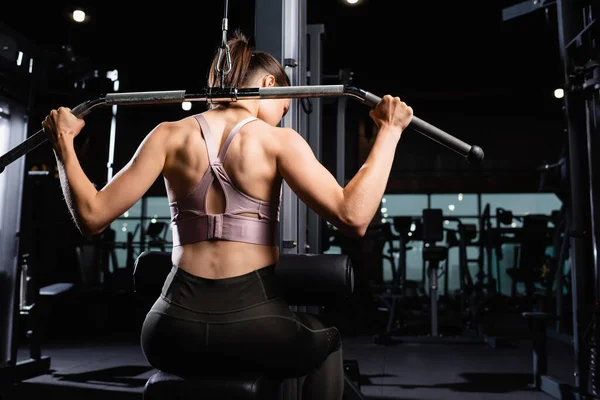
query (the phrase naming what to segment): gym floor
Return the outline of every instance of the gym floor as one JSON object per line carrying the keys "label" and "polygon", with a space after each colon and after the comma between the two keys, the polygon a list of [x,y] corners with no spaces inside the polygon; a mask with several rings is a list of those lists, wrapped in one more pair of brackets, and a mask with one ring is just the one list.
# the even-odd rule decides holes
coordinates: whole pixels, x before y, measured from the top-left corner
{"label": "gym floor", "polygon": [[[461,399],[465,400],[484,399],[488,400],[513,399],[551,399],[550,395],[527,388],[532,381],[532,356],[531,343],[521,325],[510,346],[494,348],[484,343],[453,344],[448,342],[440,344],[409,342],[381,345],[374,342],[374,334],[364,327],[359,333],[343,328],[344,359],[356,361],[360,375],[359,387],[368,400],[393,399]],[[51,358],[51,373],[26,380],[10,389],[1,400],[13,400],[51,398],[92,400],[97,399],[126,400],[140,399],[145,382],[154,371],[145,360],[135,336],[130,333],[118,334],[114,324],[108,324],[102,329],[97,329],[96,335],[75,333],[65,327],[46,338],[42,348],[43,354]],[[569,384],[573,384],[573,357],[570,347],[562,342],[549,339],[549,374]],[[26,359],[29,349],[25,346],[19,351],[19,359]],[[56,316],[55,325],[60,324],[60,316]],[[507,316],[506,325],[512,324]]]}

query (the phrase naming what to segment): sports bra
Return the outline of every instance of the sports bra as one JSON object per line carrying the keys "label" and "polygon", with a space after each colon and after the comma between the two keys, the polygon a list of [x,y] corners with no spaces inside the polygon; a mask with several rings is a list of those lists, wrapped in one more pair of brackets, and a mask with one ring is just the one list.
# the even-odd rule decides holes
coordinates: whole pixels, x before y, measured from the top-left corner
{"label": "sports bra", "polygon": [[[194,116],[200,126],[206,143],[210,165],[200,181],[192,191],[182,198],[169,204],[170,208],[173,246],[177,246],[202,241],[217,239],[273,246],[277,245],[278,237],[279,201],[274,204],[253,198],[239,190],[228,176],[223,165],[229,146],[236,135],[244,125],[257,119],[256,117],[249,117],[239,122],[230,132],[219,154],[213,142],[212,136],[205,117],[201,113]],[[225,202],[225,211],[221,214],[208,214],[206,210],[206,199],[210,188],[216,178],[223,191]],[[241,213],[250,213],[257,214],[259,218],[239,215]]]}

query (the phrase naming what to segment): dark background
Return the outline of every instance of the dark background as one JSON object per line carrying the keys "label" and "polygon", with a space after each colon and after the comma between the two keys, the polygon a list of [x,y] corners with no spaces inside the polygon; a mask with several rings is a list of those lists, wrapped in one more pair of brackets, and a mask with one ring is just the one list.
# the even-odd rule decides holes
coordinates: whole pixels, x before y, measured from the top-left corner
{"label": "dark background", "polygon": [[[412,130],[402,136],[386,193],[518,193],[539,191],[541,165],[559,160],[567,140],[561,102],[552,92],[563,83],[554,9],[543,10],[505,22],[501,10],[519,1],[399,1],[365,0],[359,6],[347,6],[340,0],[307,0],[308,23],[325,26],[323,65],[324,75],[336,75],[341,68],[354,71],[354,85],[381,96],[385,94],[398,95],[414,108],[416,116],[471,144],[481,146],[486,154],[483,165],[470,165],[460,156]],[[18,38],[27,56],[34,54],[34,76],[13,70],[0,58],[0,95],[17,98],[29,105],[29,133],[38,132],[48,111],[59,106],[74,106],[113,90],[111,81],[103,77],[107,70],[118,69],[121,92],[204,88],[211,59],[220,43],[224,1],[202,1],[185,5],[177,2],[133,5],[125,2],[40,2],[8,1],[0,7],[0,28]],[[76,246],[101,238],[83,238],[72,223],[57,179],[24,195],[38,215],[24,210],[33,239],[20,242],[32,247],[40,285],[70,281],[78,276]],[[194,103],[192,111],[183,111],[180,105],[124,106],[118,108],[115,173],[127,163],[143,139],[160,121],[180,119],[205,109],[204,103]],[[111,107],[95,109],[86,119],[86,127],[78,138],[79,159],[91,180],[99,187],[106,183]],[[128,327],[130,313],[118,297],[76,297],[64,313],[64,326],[73,327],[73,315],[88,315],[94,331],[112,317],[117,308],[125,317],[117,323]],[[359,137],[363,125],[368,133],[370,121],[367,106],[349,99],[347,117],[346,178],[357,172],[369,144]],[[254,28],[255,2],[246,0],[229,1],[230,32],[239,28],[252,37]],[[325,105],[323,124],[324,164],[335,173],[335,103]],[[29,168],[55,165],[50,146],[45,144],[26,155]],[[131,271],[120,267],[110,281],[116,291],[130,286]],[[75,7],[83,8],[90,19],[84,24],[73,23],[70,14]],[[147,195],[165,196],[163,180],[158,179]],[[349,242],[355,258],[371,254],[357,243]],[[354,258],[358,274],[366,260]]]}
{"label": "dark background", "polygon": [[[503,21],[502,10],[518,1],[401,2],[365,0],[358,6],[346,6],[341,0],[307,0],[307,22],[325,24],[323,72],[334,76],[342,67],[354,71],[354,85],[379,95],[390,94],[399,96],[413,107],[416,116],[467,142],[484,148],[485,160],[481,166],[470,165],[462,157],[413,131],[403,136],[388,185],[389,193],[470,192],[534,192],[539,190],[540,166],[557,161],[566,142],[561,100],[554,98],[553,92],[562,82],[554,9],[540,10],[513,20]],[[30,42],[43,57],[37,65],[43,70],[31,111],[30,131],[36,132],[49,109],[63,105],[72,107],[113,89],[107,78],[83,79],[97,70],[119,69],[120,91],[139,91],[204,88],[209,63],[220,42],[224,1],[204,1],[186,5],[179,3],[127,5],[122,2],[82,2],[43,2],[34,6],[28,2],[11,2],[2,7],[0,22]],[[204,109],[204,104],[195,102],[191,111],[183,111],[179,104],[130,107],[120,107],[118,112],[115,172],[125,165],[145,135],[161,121],[178,119]],[[105,184],[110,112],[108,107],[94,112],[86,118],[86,128],[81,135],[81,160],[92,180],[99,185]],[[361,166],[358,128],[361,123],[369,124],[368,110],[363,104],[350,100],[348,108],[346,175],[348,179]],[[240,28],[249,35],[254,35],[254,1],[232,0],[229,4],[229,31]],[[332,108],[325,111],[325,165],[334,166],[335,116]],[[42,146],[27,157],[31,162],[52,161],[48,146]],[[69,19],[73,7],[81,7],[89,15],[86,24],[76,24]],[[160,179],[148,194],[163,195],[164,189]],[[86,80],[86,88],[74,88],[74,81]]]}

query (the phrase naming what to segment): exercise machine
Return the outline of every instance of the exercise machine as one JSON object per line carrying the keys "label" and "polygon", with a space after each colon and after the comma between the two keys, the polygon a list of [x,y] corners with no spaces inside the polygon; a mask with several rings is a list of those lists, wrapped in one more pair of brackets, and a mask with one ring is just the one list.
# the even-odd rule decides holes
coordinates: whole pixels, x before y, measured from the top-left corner
{"label": "exercise machine", "polygon": [[[303,134],[308,133],[305,137],[312,146],[320,140],[319,132],[308,131],[308,116],[301,112],[299,98],[339,97],[352,97],[370,106],[376,105],[382,98],[361,89],[345,85],[329,85],[307,84],[306,47],[298,45],[306,38],[306,23],[305,2],[300,0],[258,0],[256,4],[256,49],[268,51],[281,61],[291,79],[292,87],[250,88],[207,88],[197,91],[177,90],[171,91],[136,93],[110,93],[72,108],[73,115],[84,118],[94,107],[102,105],[135,105],[173,103],[188,101],[218,102],[235,101],[247,99],[292,98],[292,104],[282,123],[282,126],[291,127]],[[317,254],[320,241],[311,235],[318,235],[318,225],[314,225],[314,230],[307,234],[308,209],[294,194],[288,186],[284,184],[282,192],[280,243],[281,254],[305,254],[309,249]],[[460,155],[470,162],[477,163],[483,161],[483,152],[481,148],[467,144],[413,115],[411,127],[418,132],[434,140]],[[0,158],[0,173],[10,166],[28,152],[47,141],[47,135],[41,130],[4,154]],[[359,391],[352,390],[351,384],[348,393],[354,393],[355,398],[360,398]],[[224,18],[223,29],[226,33],[228,18]],[[312,312],[309,308],[301,311]]]}
{"label": "exercise machine", "polygon": [[[405,216],[397,216],[392,218],[392,224],[388,223],[381,224],[382,243],[388,243],[388,254],[383,254],[382,258],[388,261],[391,267],[392,281],[388,284],[378,282],[372,285],[376,301],[381,305],[378,310],[386,311],[387,319],[385,330],[375,336],[375,342],[384,343],[396,332],[404,327],[407,310],[419,309],[425,294],[422,282],[410,281],[406,279],[407,257],[407,251],[411,249],[409,245],[411,240],[420,241],[421,220]],[[392,225],[396,233],[392,233]]]}
{"label": "exercise machine", "polygon": [[[482,336],[484,331],[483,320],[486,309],[486,301],[489,296],[485,289],[485,285],[484,281],[485,275],[483,268],[481,257],[473,258],[469,258],[468,251],[470,247],[479,247],[479,243],[476,241],[478,234],[477,225],[463,223],[460,218],[445,216],[444,220],[450,222],[455,222],[457,226],[455,229],[444,228],[446,235],[446,242],[449,250],[455,247],[458,249],[458,256],[459,260],[458,267],[459,287],[456,296],[455,306],[459,311],[459,315],[463,318],[465,322],[464,326],[465,332],[470,332],[474,336]],[[445,292],[447,297],[449,296],[448,292],[449,268],[444,275],[445,287]],[[474,263],[477,267],[477,272],[474,280],[474,278],[469,267]],[[491,343],[492,337],[487,335],[487,340]]]}
{"label": "exercise machine", "polygon": [[[514,266],[505,270],[511,279],[511,297],[516,299],[519,295],[517,289],[518,283],[523,283],[525,287],[525,307],[529,301],[532,305],[528,307],[533,307],[538,293],[539,293],[538,286],[544,285],[548,267],[546,254],[548,247],[552,245],[552,229],[549,225],[551,218],[550,216],[537,214],[529,214],[522,217],[522,227],[518,228],[509,228],[514,234],[510,242],[517,244],[515,256],[516,262]],[[510,240],[505,239],[501,242],[506,243]]]}
{"label": "exercise machine", "polygon": [[[40,176],[33,174],[26,174],[26,159],[18,159],[0,177],[0,260],[0,385],[6,385],[47,372],[50,368],[50,357],[41,353],[40,319],[42,315],[42,305],[51,295],[61,293],[60,285],[41,288],[36,275],[39,267],[28,239],[31,232],[30,219],[22,218],[23,210],[28,208],[22,201],[33,194],[41,201],[39,193],[29,193]],[[0,46],[3,50],[0,60],[0,85],[3,89],[0,95],[0,152],[4,153],[26,139],[28,134],[28,123],[40,77],[40,72],[37,67],[30,70],[30,65],[35,58],[37,66],[39,53],[33,44],[6,26],[0,23]],[[23,357],[18,351],[19,345],[23,343],[23,337],[29,342],[29,352]],[[19,50],[24,54],[24,62],[16,63]]]}
{"label": "exercise machine", "polygon": [[[537,363],[544,359],[544,346],[534,340],[534,378],[533,387],[559,399],[585,398],[600,395],[600,375],[597,370],[600,327],[596,322],[599,314],[600,295],[598,250],[600,233],[597,209],[598,199],[597,185],[598,163],[594,156],[598,154],[598,122],[600,118],[600,61],[598,57],[598,24],[597,19],[600,14],[600,6],[597,1],[576,1],[559,0],[553,1],[524,1],[503,10],[503,19],[508,21],[539,10],[555,14],[559,52],[562,66],[564,91],[563,108],[565,119],[565,131],[568,141],[568,153],[567,160],[569,179],[569,189],[566,201],[566,222],[568,227],[570,255],[572,324],[573,338],[572,342],[574,361],[573,369],[574,383],[570,384],[549,375],[544,363]],[[555,318],[542,312],[523,314],[529,320],[547,323]],[[545,329],[537,329],[538,337],[545,339]]]}
{"label": "exercise machine", "polygon": [[[473,241],[475,230],[471,224],[464,224],[457,218],[444,216],[441,209],[424,209],[421,217],[418,222],[406,217],[395,219],[396,230],[402,232],[392,238],[399,241],[398,247],[393,248],[399,251],[398,266],[395,270],[393,284],[382,294],[376,295],[388,310],[388,321],[385,331],[374,336],[377,344],[387,344],[399,342],[445,343],[482,343],[495,348],[498,344],[495,338],[484,334],[481,328],[481,317],[484,301],[481,286],[475,283],[468,267],[471,262],[479,263],[479,259],[468,259],[467,246],[478,246]],[[407,322],[402,319],[399,327],[392,327],[404,311],[406,303],[406,260],[405,256],[406,244],[409,239],[423,241],[422,255],[427,284],[422,286],[422,294],[418,294],[418,301],[411,303],[420,308],[427,308],[429,320],[426,334],[412,335],[406,333]],[[459,248],[459,289],[457,295],[458,301],[450,299],[447,282],[445,301],[441,301],[440,276],[447,280],[449,272],[448,257],[448,249],[455,246]],[[440,319],[442,303],[445,310],[452,314],[454,319],[452,326],[442,326]],[[448,229],[444,227],[446,221],[458,222],[458,229]],[[423,303],[424,297],[429,304]],[[439,243],[446,240],[445,244]]]}
{"label": "exercise machine", "polygon": [[[55,227],[48,218],[54,214],[49,209],[47,197],[43,196],[49,181],[54,179],[48,171],[28,171],[23,190],[22,213],[18,214],[20,221],[19,240],[19,258],[15,270],[13,309],[10,323],[11,333],[7,363],[0,370],[0,382],[7,383],[18,382],[50,371],[50,357],[42,353],[42,345],[48,318],[55,301],[69,292],[75,285],[71,282],[45,282],[40,273],[44,264],[43,249],[51,235],[49,231]],[[28,355],[24,358],[17,353],[20,345],[28,344],[29,350]]]}
{"label": "exercise machine", "polygon": [[[495,217],[490,212],[490,204],[486,204],[481,223],[483,227],[481,234],[481,250],[487,258],[488,267],[495,265],[495,277],[488,288],[495,288],[495,292],[500,295],[504,274],[508,275],[511,285],[509,294],[505,296],[505,300],[515,302],[511,308],[518,309],[532,306],[546,282],[548,263],[547,249],[551,247],[556,229],[550,224],[555,222],[559,209],[549,215],[543,214],[529,214],[522,216],[514,215],[512,211],[499,207],[495,208]],[[505,258],[505,251],[502,247],[507,244],[514,245],[513,259],[506,271],[502,271],[500,265]],[[524,293],[518,288],[521,283],[525,288]],[[490,221],[495,219],[495,225]]]}

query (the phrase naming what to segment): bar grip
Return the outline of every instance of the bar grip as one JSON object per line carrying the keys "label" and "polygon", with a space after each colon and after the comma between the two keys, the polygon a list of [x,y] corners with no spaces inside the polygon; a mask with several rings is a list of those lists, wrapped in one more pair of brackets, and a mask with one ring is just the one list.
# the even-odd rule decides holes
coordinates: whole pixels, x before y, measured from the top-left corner
{"label": "bar grip", "polygon": [[[482,162],[484,158],[484,152],[480,147],[470,145],[434,126],[413,115],[413,117],[409,127],[465,157],[469,163],[478,164]],[[363,95],[365,103],[371,106],[377,105],[382,99],[382,98],[366,91]]]}
{"label": "bar grip", "polygon": [[[5,167],[44,143],[49,139],[42,128],[38,131],[0,157],[0,174],[4,171]],[[87,101],[80,104],[70,111],[79,118],[81,118],[89,114],[93,106],[94,102]]]}
{"label": "bar grip", "polygon": [[106,104],[109,105],[115,104],[122,105],[158,104],[157,103],[163,104],[168,103],[182,103],[186,98],[186,90],[175,90],[171,91],[162,91],[140,92],[116,93],[105,94]]}
{"label": "bar grip", "polygon": [[47,141],[47,137],[42,128],[39,131],[31,136],[21,143],[16,146],[0,157],[0,174],[4,171],[5,167],[7,166],[35,148]]}

